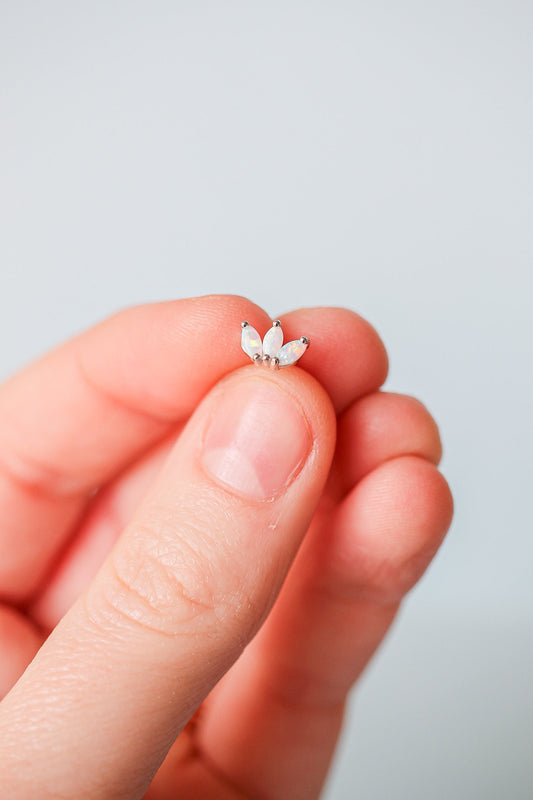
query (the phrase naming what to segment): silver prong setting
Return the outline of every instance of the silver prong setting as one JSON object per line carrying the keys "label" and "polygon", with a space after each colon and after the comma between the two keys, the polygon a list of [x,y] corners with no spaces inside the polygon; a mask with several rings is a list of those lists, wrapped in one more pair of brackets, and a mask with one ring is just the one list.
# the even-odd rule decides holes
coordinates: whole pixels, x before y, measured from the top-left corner
{"label": "silver prong setting", "polygon": [[310,339],[306,336],[283,343],[283,332],[280,319],[274,319],[271,327],[262,339],[257,330],[246,320],[241,321],[241,348],[256,365],[262,364],[270,369],[275,370],[296,364],[310,345]]}

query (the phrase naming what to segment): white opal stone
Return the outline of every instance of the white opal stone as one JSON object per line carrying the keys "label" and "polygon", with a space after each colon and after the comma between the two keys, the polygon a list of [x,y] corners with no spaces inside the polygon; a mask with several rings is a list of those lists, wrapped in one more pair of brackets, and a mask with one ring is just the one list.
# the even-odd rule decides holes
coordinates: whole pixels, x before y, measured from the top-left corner
{"label": "white opal stone", "polygon": [[241,341],[241,346],[244,352],[252,358],[257,354],[262,355],[262,345],[261,338],[255,328],[250,325],[248,325],[242,328]]}
{"label": "white opal stone", "polygon": [[299,340],[294,340],[284,345],[279,351],[277,355],[279,362],[279,366],[287,366],[296,363],[306,350],[308,345]]}
{"label": "white opal stone", "polygon": [[271,357],[275,357],[282,346],[283,342],[283,333],[280,325],[276,326],[273,326],[266,334],[263,341],[263,354],[269,355]]}

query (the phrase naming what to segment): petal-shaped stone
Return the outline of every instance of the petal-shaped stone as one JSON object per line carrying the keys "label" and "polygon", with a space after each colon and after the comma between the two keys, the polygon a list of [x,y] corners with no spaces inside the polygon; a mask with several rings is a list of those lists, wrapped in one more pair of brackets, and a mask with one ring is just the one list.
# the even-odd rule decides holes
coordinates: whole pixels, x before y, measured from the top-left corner
{"label": "petal-shaped stone", "polygon": [[280,325],[272,327],[266,334],[263,341],[263,354],[268,355],[271,357],[275,357],[282,346],[283,342],[283,333]]}
{"label": "petal-shaped stone", "polygon": [[296,363],[306,350],[308,345],[300,340],[294,340],[284,345],[279,351],[277,355],[279,362],[279,366],[287,366]]}
{"label": "petal-shaped stone", "polygon": [[255,328],[251,325],[247,325],[242,328],[241,341],[241,346],[244,352],[252,358],[257,354],[262,355],[262,345],[261,338]]}

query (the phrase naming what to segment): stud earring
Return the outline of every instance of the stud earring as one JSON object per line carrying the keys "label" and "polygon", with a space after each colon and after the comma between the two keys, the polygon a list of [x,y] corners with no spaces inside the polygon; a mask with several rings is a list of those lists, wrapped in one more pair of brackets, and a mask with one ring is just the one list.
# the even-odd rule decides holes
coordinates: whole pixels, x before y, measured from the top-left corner
{"label": "stud earring", "polygon": [[257,364],[263,364],[274,369],[295,364],[305,352],[310,344],[309,338],[305,336],[283,345],[283,334],[280,321],[274,320],[270,329],[262,340],[257,330],[246,321],[242,321],[241,346],[244,352]]}

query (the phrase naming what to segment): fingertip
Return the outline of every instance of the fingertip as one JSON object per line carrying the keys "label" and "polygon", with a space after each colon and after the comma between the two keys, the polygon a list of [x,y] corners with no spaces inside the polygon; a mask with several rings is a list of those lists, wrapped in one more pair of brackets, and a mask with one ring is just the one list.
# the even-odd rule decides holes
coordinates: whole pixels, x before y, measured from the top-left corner
{"label": "fingertip", "polygon": [[336,569],[344,574],[343,583],[347,583],[346,571],[351,568],[354,591],[369,593],[397,602],[419,579],[437,551],[450,525],[453,514],[453,499],[446,480],[435,466],[425,459],[417,456],[402,456],[386,462],[372,471],[353,489],[340,506],[335,525],[336,550],[334,557]]}
{"label": "fingertip", "polygon": [[318,379],[331,396],[335,408],[338,414],[357,398],[379,388],[385,382],[388,372],[388,357],[384,344],[372,325],[351,309],[339,307],[300,308],[282,316],[282,324],[288,339],[308,335],[311,340],[311,346],[306,354],[305,368]]}
{"label": "fingertip", "polygon": [[[403,561],[418,553],[434,552],[441,542],[450,524],[453,512],[453,503],[451,492],[445,479],[438,469],[424,458],[411,454],[390,460],[370,473],[360,484],[364,492],[368,492],[367,502],[368,514],[380,512],[378,529],[381,535],[381,546],[388,547],[390,556],[398,553]],[[363,496],[358,501],[363,503]]]}
{"label": "fingertip", "polygon": [[426,407],[414,397],[382,391],[377,391],[360,398],[343,413],[339,421],[339,431],[335,465],[335,470],[340,491],[347,491],[372,470],[385,461],[404,455],[415,455],[426,459],[437,466],[442,456],[442,446],[438,426]]}

